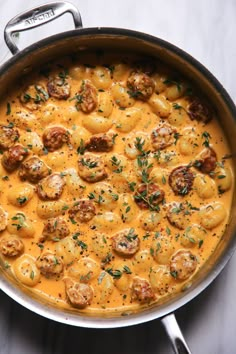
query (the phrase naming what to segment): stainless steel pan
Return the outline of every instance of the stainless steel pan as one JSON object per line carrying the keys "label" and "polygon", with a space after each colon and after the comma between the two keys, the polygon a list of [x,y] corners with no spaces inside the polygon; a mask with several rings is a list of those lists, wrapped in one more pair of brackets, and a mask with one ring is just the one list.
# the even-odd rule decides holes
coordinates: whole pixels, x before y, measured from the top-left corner
{"label": "stainless steel pan", "polygon": [[[9,86],[24,73],[29,73],[44,62],[59,56],[80,51],[80,50],[104,48],[108,49],[131,50],[156,57],[173,66],[198,86],[218,112],[218,116],[227,137],[233,153],[235,153],[236,123],[236,107],[224,88],[206,68],[188,54],[173,45],[158,38],[142,33],[128,30],[113,28],[89,28],[83,29],[80,15],[78,11],[72,4],[64,2],[56,2],[44,5],[21,14],[12,19],[7,25],[4,32],[5,40],[13,55],[0,69],[0,95],[4,94],[5,89]],[[194,279],[191,287],[184,292],[174,297],[162,305],[150,308],[138,313],[123,317],[90,317],[67,310],[59,310],[54,306],[38,299],[30,290],[22,291],[13,280],[0,269],[0,288],[13,299],[27,308],[47,318],[70,325],[92,328],[114,328],[138,324],[159,318],[164,326],[171,341],[175,352],[180,354],[191,353],[185,342],[174,316],[174,311],[185,304],[196,296],[208,286],[222,270],[232,255],[236,246],[236,205],[234,192],[234,197],[229,225],[223,237],[214,253]],[[20,51],[14,41],[14,34],[36,27],[53,20],[67,12],[72,13],[76,29],[46,38]]]}

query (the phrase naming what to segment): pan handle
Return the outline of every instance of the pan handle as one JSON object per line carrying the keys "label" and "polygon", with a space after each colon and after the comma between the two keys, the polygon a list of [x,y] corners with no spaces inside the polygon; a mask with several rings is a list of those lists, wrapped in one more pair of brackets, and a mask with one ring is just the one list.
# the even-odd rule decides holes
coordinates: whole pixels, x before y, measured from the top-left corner
{"label": "pan handle", "polygon": [[161,321],[165,329],[170,340],[175,353],[176,354],[191,354],[191,352],[183,336],[174,314],[172,313],[162,318]]}
{"label": "pan handle", "polygon": [[19,50],[15,43],[13,39],[15,34],[17,33],[28,30],[32,28],[40,26],[55,19],[59,17],[65,13],[69,12],[73,17],[75,28],[79,28],[82,27],[82,22],[80,14],[77,8],[73,4],[66,2],[52,2],[29,10],[20,14],[16,16],[8,22],[4,30],[4,38],[6,43],[12,54],[16,54]]}

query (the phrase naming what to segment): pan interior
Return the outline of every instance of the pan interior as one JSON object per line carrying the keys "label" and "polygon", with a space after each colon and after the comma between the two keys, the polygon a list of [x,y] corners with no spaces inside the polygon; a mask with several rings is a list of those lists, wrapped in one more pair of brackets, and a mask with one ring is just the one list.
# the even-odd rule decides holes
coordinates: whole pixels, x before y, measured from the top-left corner
{"label": "pan interior", "polygon": [[[235,146],[236,127],[235,122],[236,112],[234,104],[219,82],[199,63],[179,49],[159,39],[136,32],[116,29],[102,29],[94,29],[78,30],[72,31],[46,39],[25,49],[2,66],[0,70],[0,94],[4,95],[7,87],[11,87],[18,78],[31,72],[43,64],[61,55],[68,55],[89,50],[114,50],[122,52],[135,52],[156,58],[175,68],[193,83],[207,98],[217,110],[220,123],[228,140],[232,153],[236,153]],[[109,313],[106,317],[88,316],[73,310],[58,310],[55,304],[39,299],[30,289],[20,290],[15,282],[4,272],[0,271],[0,285],[3,291],[22,305],[48,318],[61,322],[78,326],[89,327],[120,327],[139,323],[161,317],[173,311],[188,302],[209,285],[223,268],[232,254],[236,245],[235,237],[236,223],[236,205],[234,192],[230,221],[225,233],[215,251],[202,268],[192,280],[192,284],[185,292],[170,298],[162,304],[144,309],[137,313],[126,313],[124,317],[119,313]]]}

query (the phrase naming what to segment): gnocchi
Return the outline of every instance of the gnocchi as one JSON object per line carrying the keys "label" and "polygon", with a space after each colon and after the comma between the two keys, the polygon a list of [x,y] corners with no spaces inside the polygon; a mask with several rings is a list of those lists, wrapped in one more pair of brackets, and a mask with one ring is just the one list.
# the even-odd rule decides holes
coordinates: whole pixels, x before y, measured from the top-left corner
{"label": "gnocchi", "polygon": [[24,75],[24,80],[6,90],[6,96],[0,101],[0,160],[0,193],[1,197],[0,216],[0,252],[1,264],[8,264],[7,276],[15,278],[20,286],[31,287],[31,292],[37,297],[42,297],[62,308],[84,316],[88,314],[99,316],[136,312],[150,306],[158,306],[181,293],[184,287],[189,284],[216,248],[229,222],[235,176],[230,151],[210,100],[202,95],[196,87],[191,87],[182,74],[158,59],[135,54],[88,50],[84,48],[78,54],[75,49],[72,57],[60,58],[31,75]]}

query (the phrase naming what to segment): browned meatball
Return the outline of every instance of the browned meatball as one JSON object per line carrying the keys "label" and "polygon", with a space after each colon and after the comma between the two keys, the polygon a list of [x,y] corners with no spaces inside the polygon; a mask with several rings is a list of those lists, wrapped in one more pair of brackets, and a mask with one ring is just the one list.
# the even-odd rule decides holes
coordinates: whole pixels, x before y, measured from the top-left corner
{"label": "browned meatball", "polygon": [[53,126],[55,127],[50,127],[44,130],[43,137],[42,136],[44,146],[48,151],[52,152],[62,147],[64,143],[68,143],[69,141],[69,133],[64,127],[58,126]]}
{"label": "browned meatball", "polygon": [[96,212],[96,210],[93,202],[89,200],[84,199],[82,200],[78,200],[78,201],[74,203],[73,207],[69,210],[69,217],[72,219],[77,220],[81,222],[87,222],[91,220],[95,216]]}
{"label": "browned meatball", "polygon": [[20,167],[18,172],[19,176],[22,180],[27,180],[31,182],[32,183],[36,183],[38,182],[43,178],[47,177],[50,173],[50,168],[40,159],[36,156],[33,156],[23,162]]}
{"label": "browned meatball", "polygon": [[45,102],[49,97],[48,94],[43,86],[39,85],[29,85],[22,93],[20,96],[20,101],[24,106],[30,110],[36,110],[40,107],[41,103]]}
{"label": "browned meatball", "polygon": [[77,97],[77,101],[76,105],[77,109],[81,109],[84,113],[90,113],[96,108],[97,104],[97,90],[89,80],[84,80],[81,85],[81,87],[79,93],[75,96]]}
{"label": "browned meatball", "polygon": [[151,136],[152,145],[155,150],[159,150],[164,149],[169,146],[175,143],[178,135],[177,130],[173,128],[168,124],[164,123],[161,127],[159,127],[152,131]]}
{"label": "browned meatball", "polygon": [[159,206],[158,206],[163,200],[165,195],[164,190],[160,189],[158,185],[154,183],[149,183],[151,184],[140,184],[138,187],[134,196],[134,199],[138,206],[142,209],[159,210]]}
{"label": "browned meatball", "polygon": [[65,284],[65,288],[68,299],[72,306],[82,309],[91,304],[93,297],[93,288],[88,284],[76,282],[69,278],[64,278]]}
{"label": "browned meatball", "polygon": [[197,267],[197,261],[196,256],[191,253],[190,251],[184,250],[179,250],[172,256],[170,264],[170,269],[171,275],[175,278],[179,280],[185,280],[187,279],[193,274]]}
{"label": "browned meatball", "polygon": [[39,256],[41,257],[37,259],[36,264],[37,267],[44,276],[49,278],[52,277],[61,275],[63,272],[64,266],[61,258],[56,256],[55,254],[48,252],[47,252]]}
{"label": "browned meatball", "polygon": [[212,172],[216,167],[217,157],[215,151],[210,147],[206,148],[205,148],[200,154],[199,158],[194,162],[194,166],[202,172],[207,174],[208,173]]}
{"label": "browned meatball", "polygon": [[55,77],[51,79],[50,79],[47,84],[47,89],[50,96],[56,98],[60,100],[66,100],[70,95],[70,86],[66,79],[65,78]]}
{"label": "browned meatball", "polygon": [[38,183],[37,188],[37,193],[40,199],[45,200],[55,200],[59,199],[63,191],[63,189],[65,185],[65,183],[62,177],[57,173],[53,173],[55,174],[49,175],[50,176],[44,178]]}
{"label": "browned meatball", "polygon": [[181,230],[185,229],[188,225],[190,222],[190,217],[192,213],[191,212],[186,204],[174,202],[167,206],[167,211],[166,216],[171,225],[172,225]]}
{"label": "browned meatball", "polygon": [[44,224],[42,235],[39,241],[42,242],[46,240],[58,241],[59,240],[69,235],[70,231],[66,221],[61,217],[57,217],[55,218],[51,218],[47,220]]}
{"label": "browned meatball", "polygon": [[129,229],[126,229],[119,232],[112,237],[112,249],[120,255],[125,256],[131,256],[135,254],[139,249],[140,245],[140,240],[138,236],[133,228]]}
{"label": "browned meatball", "polygon": [[184,196],[188,194],[192,188],[194,178],[193,174],[188,166],[179,166],[172,170],[169,176],[169,184],[171,187],[175,194]]}
{"label": "browned meatball", "polygon": [[192,97],[189,104],[187,107],[187,112],[190,117],[190,119],[194,120],[201,121],[204,123],[207,123],[212,119],[213,113],[207,103],[200,99],[196,97]]}
{"label": "browned meatball", "polygon": [[5,126],[0,126],[0,149],[4,149],[3,150],[7,149],[13,145],[19,138],[19,133],[17,129],[15,129]]}
{"label": "browned meatball", "polygon": [[18,144],[9,148],[9,150],[5,151],[2,157],[2,165],[8,172],[12,172],[19,167],[20,163],[27,157],[29,153],[28,150],[21,145],[19,144]]}
{"label": "browned meatball", "polygon": [[136,300],[140,302],[141,303],[148,303],[153,300],[155,299],[155,295],[150,284],[146,279],[138,277],[135,277],[133,280],[131,291],[131,296],[132,300]]}
{"label": "browned meatball", "polygon": [[107,172],[106,172],[104,163],[102,159],[92,154],[86,153],[79,159],[78,164],[78,172],[80,177],[86,181],[91,183],[103,180],[107,177]]}
{"label": "browned meatball", "polygon": [[15,235],[10,235],[2,238],[1,237],[0,244],[0,251],[4,256],[9,257],[14,257],[18,256],[22,253],[24,249],[24,245],[22,241]]}
{"label": "browned meatball", "polygon": [[150,77],[144,73],[134,72],[129,76],[129,77],[127,81],[127,87],[128,87],[130,91],[129,92],[132,97],[145,101],[149,99],[152,94],[153,94],[155,85],[151,77]]}
{"label": "browned meatball", "polygon": [[103,134],[97,134],[92,136],[85,146],[86,150],[93,152],[108,152],[112,150],[114,143],[114,134],[105,134],[101,133]]}

